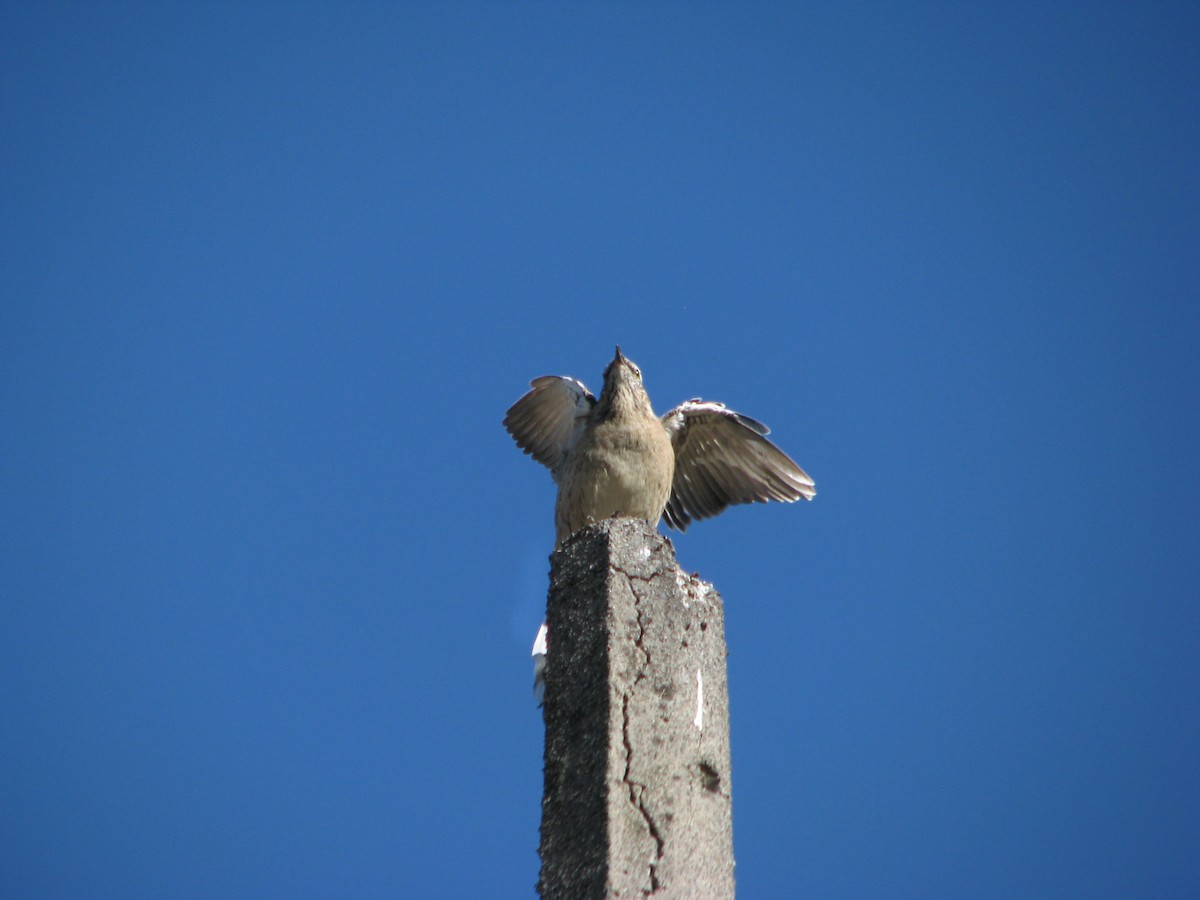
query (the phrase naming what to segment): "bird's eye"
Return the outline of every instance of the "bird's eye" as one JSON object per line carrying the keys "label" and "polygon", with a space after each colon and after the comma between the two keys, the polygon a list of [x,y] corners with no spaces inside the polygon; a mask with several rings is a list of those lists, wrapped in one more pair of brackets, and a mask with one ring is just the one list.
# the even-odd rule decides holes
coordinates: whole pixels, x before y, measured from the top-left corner
{"label": "bird's eye", "polygon": [[640,368],[633,364],[632,368],[635,375],[639,380],[642,378]]}

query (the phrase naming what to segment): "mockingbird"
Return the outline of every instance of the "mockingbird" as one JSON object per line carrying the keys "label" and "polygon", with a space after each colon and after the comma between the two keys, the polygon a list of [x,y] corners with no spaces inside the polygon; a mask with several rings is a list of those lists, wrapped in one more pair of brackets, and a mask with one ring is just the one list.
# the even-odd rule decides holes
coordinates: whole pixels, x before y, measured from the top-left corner
{"label": "mockingbird", "polygon": [[668,525],[683,532],[691,521],[714,516],[730,505],[750,502],[811,500],[815,493],[813,480],[765,436],[770,431],[764,424],[726,408],[723,404],[692,398],[659,417],[654,414],[639,368],[616,347],[616,355],[604,372],[604,386],[598,401],[579,380],[562,376],[541,376],[531,382],[532,389],[509,409],[503,423],[521,449],[549,468],[559,488],[555,510],[556,546],[590,523],[617,516],[642,518],[655,526],[664,517]]}

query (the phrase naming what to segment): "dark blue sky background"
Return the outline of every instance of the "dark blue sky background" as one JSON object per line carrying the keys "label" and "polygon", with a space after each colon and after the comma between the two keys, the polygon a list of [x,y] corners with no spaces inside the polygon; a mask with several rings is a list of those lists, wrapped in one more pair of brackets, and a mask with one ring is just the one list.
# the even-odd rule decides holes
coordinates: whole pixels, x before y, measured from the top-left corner
{"label": "dark blue sky background", "polygon": [[812,505],[738,508],[675,539],[679,559],[724,593],[729,638],[737,879],[742,897],[1184,897],[1200,893],[1200,551],[1197,413],[1200,408],[1200,13],[1194,4],[239,4],[43,4],[8,4],[0,17],[0,455],[0,894],[17,897],[533,896],[543,728],[530,696],[529,646],[541,616],[552,537],[552,481],[501,430],[502,413],[536,374],[574,374],[595,390],[616,342],[640,365],[659,410],[698,394],[762,419],[819,486]]}

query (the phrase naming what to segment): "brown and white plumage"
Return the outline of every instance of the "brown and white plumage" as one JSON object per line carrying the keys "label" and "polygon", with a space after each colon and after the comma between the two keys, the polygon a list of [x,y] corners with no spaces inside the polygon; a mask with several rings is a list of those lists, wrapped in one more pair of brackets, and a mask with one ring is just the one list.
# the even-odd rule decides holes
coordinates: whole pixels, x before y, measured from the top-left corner
{"label": "brown and white plumage", "polygon": [[658,417],[654,413],[637,368],[619,349],[605,372],[605,386],[598,400],[575,378],[545,375],[531,381],[531,390],[509,409],[503,424],[521,448],[549,468],[560,489],[555,511],[559,545],[583,525],[616,515],[639,517],[655,524],[664,516],[669,526],[684,531],[690,522],[716,515],[730,505],[774,500],[790,502],[815,496],[813,481],[798,465],[766,438],[767,427],[718,403],[692,399]]}
{"label": "brown and white plumage", "polygon": [[815,496],[814,482],[802,469],[766,437],[770,430],[758,421],[730,410],[722,404],[693,398],[662,415],[661,420],[671,438],[675,454],[675,471],[671,493],[664,515],[669,525],[683,531],[691,521],[715,516],[730,505],[756,502],[810,500]]}

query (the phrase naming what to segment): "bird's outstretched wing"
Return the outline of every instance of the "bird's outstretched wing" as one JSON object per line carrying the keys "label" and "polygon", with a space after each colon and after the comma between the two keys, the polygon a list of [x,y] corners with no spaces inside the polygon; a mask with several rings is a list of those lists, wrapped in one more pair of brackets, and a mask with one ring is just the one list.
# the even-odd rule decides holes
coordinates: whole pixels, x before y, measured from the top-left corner
{"label": "bird's outstretched wing", "polygon": [[814,482],[798,465],[765,437],[770,430],[760,422],[732,411],[722,404],[694,399],[686,402],[664,414],[661,418],[675,448],[675,469],[670,497],[663,515],[669,526],[683,531],[691,521],[714,516],[730,505],[775,500],[790,502],[815,496]]}
{"label": "bird's outstretched wing", "polygon": [[562,462],[582,431],[588,415],[597,400],[580,381],[562,376],[541,376],[530,382],[532,389],[508,410],[503,424],[521,449],[549,468],[556,478]]}

